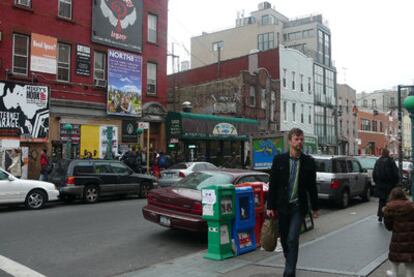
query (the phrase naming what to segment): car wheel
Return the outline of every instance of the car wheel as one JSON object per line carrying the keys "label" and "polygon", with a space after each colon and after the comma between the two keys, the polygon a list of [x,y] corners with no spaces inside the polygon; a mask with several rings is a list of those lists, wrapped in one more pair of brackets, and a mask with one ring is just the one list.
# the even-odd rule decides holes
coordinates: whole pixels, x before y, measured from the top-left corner
{"label": "car wheel", "polygon": [[139,196],[142,198],[146,198],[148,194],[148,193],[152,188],[152,184],[147,182],[143,182],[140,187],[140,189]]}
{"label": "car wheel", "polygon": [[84,201],[88,203],[95,203],[98,201],[99,197],[99,190],[97,186],[95,185],[89,185],[85,187],[84,192]]}
{"label": "car wheel", "polygon": [[47,200],[47,196],[46,196],[45,192],[44,192],[40,190],[34,190],[30,192],[29,192],[27,196],[26,195],[25,205],[27,208],[32,209],[38,209],[42,208],[45,204]]}
{"label": "car wheel", "polygon": [[341,198],[339,200],[339,207],[343,209],[347,208],[349,204],[349,194],[348,190],[344,189],[341,195]]}
{"label": "car wheel", "polygon": [[362,195],[361,196],[362,200],[365,202],[366,202],[370,201],[371,193],[371,185],[369,184],[368,183]]}

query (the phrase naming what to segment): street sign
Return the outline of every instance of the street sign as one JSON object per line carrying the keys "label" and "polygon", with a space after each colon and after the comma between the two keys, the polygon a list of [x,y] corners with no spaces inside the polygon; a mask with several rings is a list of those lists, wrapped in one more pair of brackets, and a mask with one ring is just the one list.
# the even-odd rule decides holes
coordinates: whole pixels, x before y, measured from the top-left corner
{"label": "street sign", "polygon": [[145,129],[149,129],[149,122],[138,122],[138,128]]}

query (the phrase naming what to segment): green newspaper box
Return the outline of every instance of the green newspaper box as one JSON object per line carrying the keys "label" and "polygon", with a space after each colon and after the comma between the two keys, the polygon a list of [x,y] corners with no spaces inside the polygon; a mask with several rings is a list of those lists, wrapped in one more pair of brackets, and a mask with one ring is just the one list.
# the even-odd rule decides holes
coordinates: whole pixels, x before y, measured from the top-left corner
{"label": "green newspaper box", "polygon": [[221,260],[235,256],[232,249],[231,230],[231,224],[235,214],[235,190],[234,186],[230,184],[231,185],[213,185],[202,189],[203,219],[207,221],[208,229],[208,249],[207,253],[204,257],[208,259],[217,260]]}

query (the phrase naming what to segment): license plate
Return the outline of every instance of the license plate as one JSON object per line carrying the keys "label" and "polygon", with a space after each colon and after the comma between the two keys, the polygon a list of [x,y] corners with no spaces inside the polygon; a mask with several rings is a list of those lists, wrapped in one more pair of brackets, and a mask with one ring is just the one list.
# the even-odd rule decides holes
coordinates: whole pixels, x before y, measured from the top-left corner
{"label": "license plate", "polygon": [[169,218],[162,216],[160,216],[160,224],[166,226],[170,226],[171,224],[171,222]]}

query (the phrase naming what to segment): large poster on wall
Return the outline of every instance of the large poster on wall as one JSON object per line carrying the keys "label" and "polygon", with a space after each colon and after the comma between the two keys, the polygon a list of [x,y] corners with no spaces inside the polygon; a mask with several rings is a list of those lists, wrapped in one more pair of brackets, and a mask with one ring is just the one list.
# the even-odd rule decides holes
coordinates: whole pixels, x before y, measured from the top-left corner
{"label": "large poster on wall", "polygon": [[57,70],[57,38],[33,33],[31,35],[31,46],[30,67],[31,71],[33,71],[52,74],[56,74]]}
{"label": "large poster on wall", "polygon": [[142,52],[142,26],[143,0],[93,0],[92,38],[92,41],[98,43],[113,47],[135,52]]}
{"label": "large poster on wall", "polygon": [[273,159],[275,155],[283,153],[284,149],[284,140],[282,135],[281,137],[269,138],[253,138],[252,141],[253,150],[252,155],[253,159],[252,163],[253,169],[260,170],[266,170],[271,168]]}
{"label": "large poster on wall", "polygon": [[46,86],[20,85],[13,82],[0,82],[0,136],[15,137],[21,137],[47,140],[49,127],[49,88]]}
{"label": "large poster on wall", "polygon": [[142,56],[137,55],[116,50],[109,49],[108,54],[108,76],[107,113],[117,115],[141,117],[142,113]]}

